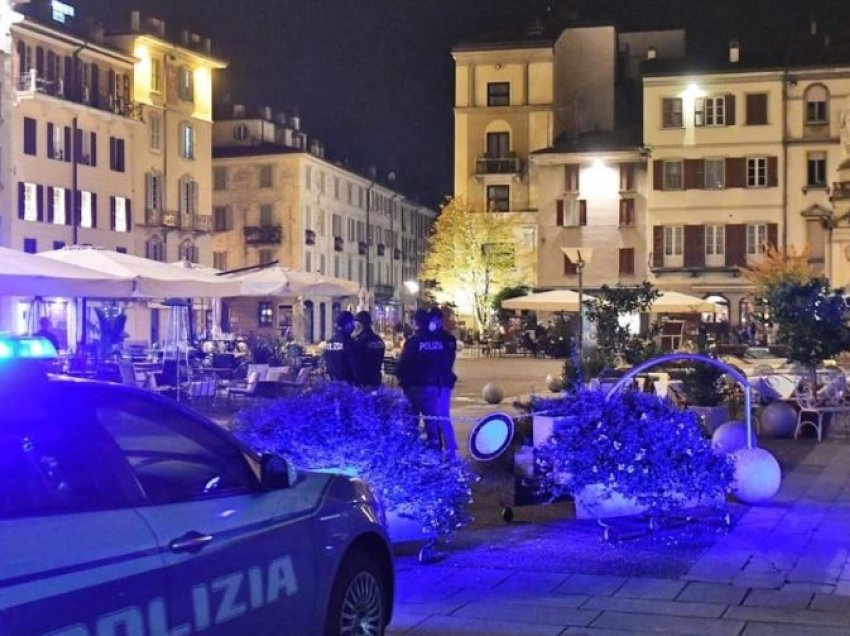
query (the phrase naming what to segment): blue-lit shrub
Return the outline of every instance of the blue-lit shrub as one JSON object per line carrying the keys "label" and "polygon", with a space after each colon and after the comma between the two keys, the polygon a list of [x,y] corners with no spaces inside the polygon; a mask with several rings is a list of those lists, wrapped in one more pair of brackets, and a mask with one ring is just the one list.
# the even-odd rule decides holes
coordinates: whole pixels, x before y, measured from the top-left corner
{"label": "blue-lit shrub", "polygon": [[370,393],[342,383],[326,383],[312,387],[301,393],[252,407],[236,415],[234,433],[257,450],[279,453],[305,469],[337,469],[355,473],[367,481],[390,511],[420,522],[424,533],[445,535],[470,521],[467,509],[471,499],[472,473],[462,459],[444,460],[439,452],[427,447],[414,420],[408,413],[406,401],[398,391],[383,389]]}
{"label": "blue-lit shrub", "polygon": [[678,411],[672,404],[653,395],[636,392],[624,392],[606,401],[603,391],[580,390],[554,399],[536,399],[532,405],[533,411],[547,411],[550,415],[568,417],[538,452],[537,459],[542,478],[541,489],[555,497],[579,493],[587,486],[602,485],[655,511],[676,509],[699,502],[722,500],[729,491],[733,475],[733,465],[725,455],[715,453],[702,432],[694,413]]}

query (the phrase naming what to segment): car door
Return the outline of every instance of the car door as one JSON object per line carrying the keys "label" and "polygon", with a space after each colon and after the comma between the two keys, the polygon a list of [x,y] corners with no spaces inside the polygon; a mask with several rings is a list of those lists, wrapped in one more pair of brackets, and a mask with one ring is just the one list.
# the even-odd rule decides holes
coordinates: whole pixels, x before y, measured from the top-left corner
{"label": "car door", "polygon": [[256,463],[233,438],[216,426],[166,400],[133,395],[101,403],[96,407],[96,419],[118,443],[148,500],[139,510],[160,541],[168,568],[169,623],[173,629],[187,628],[193,632],[232,634],[292,633],[309,634],[316,628],[314,516],[323,495],[319,488],[309,492],[298,489],[265,490],[260,487]]}
{"label": "car door", "polygon": [[132,474],[121,474],[114,447],[87,425],[82,411],[68,408],[67,395],[41,395],[32,400],[16,395],[15,407],[0,412],[0,605],[0,634],[44,634],[83,636],[98,634],[122,634],[138,636],[155,630],[162,617],[156,598],[162,599],[165,581],[164,566],[154,534],[132,505]]}

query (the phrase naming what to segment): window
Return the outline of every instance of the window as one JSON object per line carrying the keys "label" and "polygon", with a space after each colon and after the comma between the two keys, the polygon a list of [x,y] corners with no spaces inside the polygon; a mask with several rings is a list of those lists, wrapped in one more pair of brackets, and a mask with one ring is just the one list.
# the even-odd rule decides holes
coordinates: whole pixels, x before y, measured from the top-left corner
{"label": "window", "polygon": [[178,73],[178,94],[180,99],[184,101],[194,101],[194,91],[193,72],[191,68],[184,66],[180,66]]}
{"label": "window", "polygon": [[664,226],[664,233],[663,237],[664,243],[664,248],[665,264],[667,264],[669,259],[681,258],[683,256],[684,226]]}
{"label": "window", "polygon": [[746,94],[746,125],[765,125],[768,123],[767,118],[767,99],[768,97],[766,93],[759,93],[755,94]]}
{"label": "window", "polygon": [[725,159],[706,159],[704,162],[704,185],[706,189],[722,189],[725,185]]}
{"label": "window", "polygon": [[36,155],[37,151],[37,124],[36,120],[25,116],[23,121],[24,131],[24,153],[28,155]]}
{"label": "window", "polygon": [[306,252],[305,253],[305,271],[308,272],[312,271],[312,253],[308,251]]}
{"label": "window", "polygon": [[572,276],[577,274],[577,268],[575,264],[570,260],[568,256],[564,255],[564,275],[568,276]]}
{"label": "window", "polygon": [[635,272],[635,248],[619,248],[619,275],[633,275]]}
{"label": "window", "polygon": [[487,84],[487,106],[506,106],[510,105],[510,86],[509,82],[491,82]]}
{"label": "window", "polygon": [[97,136],[95,132],[87,132],[79,128],[76,131],[76,146],[75,150],[78,163],[94,167],[97,165]]}
{"label": "window", "polygon": [[96,194],[86,191],[80,191],[80,226],[86,228],[92,228],[96,227]]}
{"label": "window", "polygon": [[151,91],[157,93],[161,92],[162,68],[162,63],[160,59],[156,57],[151,57],[151,66],[150,85]]}
{"label": "window", "polygon": [[259,167],[259,186],[262,188],[269,188],[273,186],[273,166],[269,165],[264,165]]}
{"label": "window", "polygon": [[564,167],[564,193],[578,193],[580,188],[580,164],[566,164]]}
{"label": "window", "polygon": [[312,166],[308,165],[305,168],[305,190],[311,190],[312,172]]}
{"label": "window", "polygon": [[213,170],[213,175],[214,179],[213,184],[213,190],[218,191],[226,190],[227,186],[227,168],[223,167],[215,167]]}
{"label": "window", "polygon": [[119,196],[113,196],[111,199],[111,229],[117,232],[129,232],[131,228],[130,211],[130,203],[127,198]]}
{"label": "window", "polygon": [[189,176],[184,176],[179,183],[179,209],[181,214],[188,215],[193,215],[197,214],[198,200],[198,183]]}
{"label": "window", "polygon": [[486,134],[486,154],[488,158],[495,158],[506,157],[510,151],[510,136],[508,132],[495,132]]}
{"label": "window", "polygon": [[746,226],[746,252],[747,256],[755,256],[763,253],[766,249],[768,237],[766,224],[754,224]]}
{"label": "window", "polygon": [[746,187],[763,187],[767,186],[767,158],[762,157],[746,159],[747,179]]}
{"label": "window", "polygon": [[26,253],[33,254],[37,253],[37,240],[33,238],[24,238],[23,243],[23,251]]}
{"label": "window", "polygon": [[721,126],[726,125],[726,96],[717,96],[715,97],[696,98],[695,103],[695,109],[694,122],[695,126]]}
{"label": "window", "polygon": [[258,302],[258,327],[270,327],[274,326],[273,316],[274,318],[273,309],[273,302],[263,301]]}
{"label": "window", "polygon": [[47,127],[47,156],[51,159],[63,161],[70,161],[70,148],[71,128],[67,126],[59,126],[52,123],[48,122]]}
{"label": "window", "polygon": [[195,159],[195,133],[194,126],[191,124],[183,121],[180,125],[180,154],[183,159]]}
{"label": "window", "polygon": [[635,225],[635,200],[630,198],[620,200],[619,221],[619,225],[622,227],[630,227]]}
{"label": "window", "polygon": [[683,162],[680,160],[676,160],[672,161],[663,161],[663,189],[668,190],[681,190],[683,187]]}
{"label": "window", "polygon": [[324,172],[320,171],[319,172],[319,191],[323,194],[325,194],[326,182],[326,176]]}
{"label": "window", "polygon": [[807,154],[807,186],[821,188],[826,186],[826,152],[811,152]]}
{"label": "window", "polygon": [[228,231],[232,229],[231,217],[229,209],[227,206],[213,206],[213,231]]}
{"label": "window", "polygon": [[178,259],[188,261],[194,263],[198,263],[198,250],[192,239],[185,239],[180,244],[178,250]]}
{"label": "window", "polygon": [[346,183],[347,198],[347,202],[349,205],[353,204],[353,184],[349,182]]}
{"label": "window", "polygon": [[334,178],[334,198],[339,201],[340,195],[340,178],[336,176]]}
{"label": "window", "polygon": [[822,85],[816,84],[807,89],[805,95],[805,123],[808,125],[821,125],[828,123],[828,93],[826,88]]}
{"label": "window", "polygon": [[679,128],[683,127],[683,119],[682,115],[683,111],[682,102],[682,98],[664,98],[662,101],[662,128]]}
{"label": "window", "polygon": [[706,266],[710,266],[717,267],[725,264],[725,226],[721,225],[706,225],[704,229],[705,243],[705,262]]}
{"label": "window", "polygon": [[151,503],[162,504],[249,492],[257,489],[257,482],[240,448],[214,429],[184,414],[151,401],[123,395],[109,399],[96,408],[96,420],[111,436],[124,455],[146,497]]}
{"label": "window", "polygon": [[54,250],[58,250],[64,248],[66,244],[64,241],[54,240],[52,243],[52,249]]}
{"label": "window", "polygon": [[48,217],[49,222],[52,213],[52,223],[59,225],[65,225],[68,221],[66,213],[67,209],[66,206],[68,202],[66,189],[59,187],[48,188],[48,196],[53,197],[49,203],[50,207]]}
{"label": "window", "polygon": [[163,177],[161,173],[155,172],[148,172],[145,178],[145,200],[146,210],[160,210],[162,207],[162,181]]}
{"label": "window", "polygon": [[121,172],[125,172],[125,143],[124,139],[114,137],[110,137],[110,169],[114,171]]}
{"label": "window", "polygon": [[274,225],[274,221],[273,206],[270,204],[264,204],[259,207],[260,217],[260,221],[259,223],[261,227],[270,227]]}
{"label": "window", "polygon": [[275,260],[275,251],[271,249],[260,249],[258,252],[258,264],[264,264],[273,262]]}
{"label": "window", "polygon": [[510,195],[509,186],[505,185],[493,185],[491,186],[487,186],[487,196],[488,206],[490,211],[507,212],[510,208],[509,193]]}
{"label": "window", "polygon": [[149,146],[152,151],[161,151],[162,126],[162,117],[158,114],[151,113],[149,116]]}
{"label": "window", "polygon": [[23,213],[20,217],[26,221],[39,221],[39,207],[38,186],[33,183],[23,183],[21,188],[22,192],[22,205]]}
{"label": "window", "polygon": [[587,200],[571,198],[567,198],[556,201],[556,225],[563,227],[572,227],[585,226],[587,223]]}
{"label": "window", "polygon": [[145,254],[146,258],[161,262],[165,261],[164,246],[162,241],[158,236],[154,236],[146,241],[145,248]]}
{"label": "window", "polygon": [[624,163],[619,165],[620,179],[620,192],[635,192],[635,164],[631,163]]}
{"label": "window", "polygon": [[227,271],[227,252],[221,251],[214,251],[213,254],[213,267],[221,271]]}
{"label": "window", "polygon": [[127,254],[127,248],[122,246],[118,246],[115,248],[117,253],[123,254]]}
{"label": "window", "polygon": [[352,218],[348,218],[348,235],[347,237],[349,242],[355,242],[356,238],[356,221]]}

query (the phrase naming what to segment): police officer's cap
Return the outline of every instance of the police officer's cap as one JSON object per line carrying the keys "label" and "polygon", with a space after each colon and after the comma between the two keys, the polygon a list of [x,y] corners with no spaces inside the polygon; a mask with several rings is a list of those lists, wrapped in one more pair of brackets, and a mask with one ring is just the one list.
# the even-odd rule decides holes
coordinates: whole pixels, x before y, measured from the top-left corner
{"label": "police officer's cap", "polygon": [[429,313],[431,320],[435,319],[441,321],[442,321],[444,317],[442,311],[439,307],[435,306],[436,307],[432,307]]}
{"label": "police officer's cap", "polygon": [[365,326],[370,326],[372,322],[371,316],[369,312],[364,310],[357,313],[354,318],[357,322]]}
{"label": "police officer's cap", "polygon": [[415,325],[418,327],[425,328],[429,325],[430,320],[430,316],[428,311],[424,309],[417,309],[415,312],[413,317]]}
{"label": "police officer's cap", "polygon": [[354,320],[354,317],[352,313],[348,311],[343,311],[337,316],[336,323],[338,327],[344,327],[353,324]]}

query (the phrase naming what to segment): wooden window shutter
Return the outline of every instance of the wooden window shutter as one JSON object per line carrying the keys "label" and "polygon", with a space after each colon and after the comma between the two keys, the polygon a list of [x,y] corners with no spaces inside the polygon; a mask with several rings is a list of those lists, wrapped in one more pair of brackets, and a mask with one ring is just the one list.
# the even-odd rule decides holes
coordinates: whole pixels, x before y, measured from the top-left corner
{"label": "wooden window shutter", "polygon": [[704,160],[700,159],[684,159],[684,189],[697,189],[704,188],[705,181],[704,170]]}
{"label": "wooden window shutter", "polygon": [[697,268],[701,268],[705,266],[705,229],[703,225],[686,225],[684,228],[684,246],[683,263],[685,267]]}
{"label": "wooden window shutter", "polygon": [[694,125],[699,127],[704,126],[705,110],[705,98],[696,98],[694,101]]}
{"label": "wooden window shutter", "polygon": [[556,224],[559,228],[564,226],[564,202],[561,198],[556,201]]}
{"label": "wooden window shutter", "polygon": [[90,165],[95,168],[97,164],[97,136],[95,132],[90,132],[91,156],[91,160]]}
{"label": "wooden window shutter", "polygon": [[577,268],[568,257],[564,254],[564,274],[568,276],[575,275],[577,274]]}
{"label": "wooden window shutter", "polygon": [[565,164],[565,173],[564,192],[578,192],[580,187],[579,180],[579,173],[580,166],[577,164]]}
{"label": "wooden window shutter", "polygon": [[653,227],[653,252],[652,261],[653,267],[658,268],[663,267],[664,257],[664,226],[657,225]]}
{"label": "wooden window shutter", "polygon": [[745,187],[746,181],[746,159],[742,158],[727,158],[725,161],[725,179],[727,188],[740,188]]}
{"label": "wooden window shutter", "polygon": [[23,123],[24,129],[24,153],[28,155],[37,155],[37,139],[36,120],[25,116]]}
{"label": "wooden window shutter", "polygon": [[653,188],[656,190],[663,190],[664,181],[663,176],[663,160],[659,159],[653,160]]}
{"label": "wooden window shutter", "polygon": [[620,165],[620,191],[625,192],[629,192],[634,191],[634,185],[635,163],[625,163]]}
{"label": "wooden window shutter", "polygon": [[116,230],[116,202],[114,196],[110,196],[110,230]]}
{"label": "wooden window shutter", "polygon": [[65,125],[64,130],[64,142],[63,157],[65,162],[71,162],[71,127]]}
{"label": "wooden window shutter", "polygon": [[742,224],[730,224],[725,226],[726,256],[726,266],[730,267],[735,266],[744,266],[746,263],[746,225]]}
{"label": "wooden window shutter", "polygon": [[37,218],[40,223],[44,220],[44,186],[38,185],[36,190],[37,192]]}
{"label": "wooden window shutter", "polygon": [[725,96],[725,121],[726,125],[735,125],[736,121],[736,100],[734,94],[729,94]]}
{"label": "wooden window shutter", "polygon": [[579,209],[579,226],[587,226],[587,201],[583,199],[578,201]]}
{"label": "wooden window shutter", "polygon": [[77,190],[74,194],[74,223],[78,226],[82,226],[82,194],[80,190]]}
{"label": "wooden window shutter", "polygon": [[54,137],[54,127],[53,123],[49,122],[47,124],[47,150],[48,158],[53,159],[55,154]]}
{"label": "wooden window shutter", "polygon": [[745,120],[746,125],[763,125],[767,124],[767,93],[758,93],[756,94],[748,94],[746,97],[746,107]]}
{"label": "wooden window shutter", "polygon": [[18,187],[18,219],[25,219],[25,186],[24,182],[19,182]]}
{"label": "wooden window shutter", "polygon": [[48,185],[47,190],[47,223],[53,223],[55,215],[54,187]]}
{"label": "wooden window shutter", "polygon": [[97,228],[97,194],[93,192],[91,194],[91,212],[92,228]]}
{"label": "wooden window shutter", "polygon": [[74,209],[72,207],[72,190],[66,188],[65,193],[64,201],[65,205],[65,224],[70,225],[75,224],[73,220]]}
{"label": "wooden window shutter", "polygon": [[83,132],[81,128],[77,128],[75,132],[75,136],[74,151],[75,158],[78,163],[82,161],[82,149]]}
{"label": "wooden window shutter", "polygon": [[775,248],[778,247],[778,224],[774,223],[767,223],[767,240],[768,246],[771,246]]}
{"label": "wooden window shutter", "polygon": [[767,157],[767,187],[776,187],[778,184],[778,158],[774,156]]}

